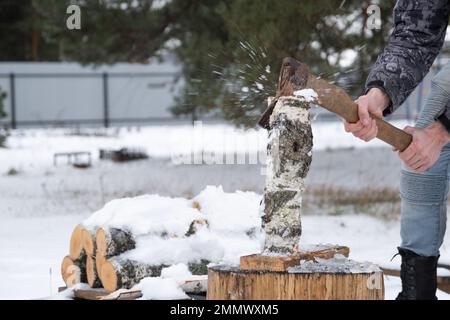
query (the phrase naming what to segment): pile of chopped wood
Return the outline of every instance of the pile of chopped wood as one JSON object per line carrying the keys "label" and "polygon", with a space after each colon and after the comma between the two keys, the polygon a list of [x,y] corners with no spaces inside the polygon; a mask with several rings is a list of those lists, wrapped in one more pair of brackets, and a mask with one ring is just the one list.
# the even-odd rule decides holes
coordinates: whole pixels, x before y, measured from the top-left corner
{"label": "pile of chopped wood", "polygon": [[[127,259],[120,255],[136,248],[136,239],[130,231],[113,228],[103,228],[101,227],[93,229],[78,225],[74,230],[71,236],[69,254],[62,260],[61,271],[62,277],[68,287],[72,287],[80,283],[86,283],[92,288],[103,288],[108,292],[113,292],[119,289],[129,289],[136,285],[143,279],[149,277],[159,277],[163,269],[171,266],[162,264],[158,265],[151,265],[140,262]],[[207,265],[211,262],[206,260],[201,260],[197,262],[192,262],[188,264],[189,271],[194,275],[207,275]],[[186,237],[195,232],[196,226],[207,222],[202,221],[194,221],[186,233]]]}

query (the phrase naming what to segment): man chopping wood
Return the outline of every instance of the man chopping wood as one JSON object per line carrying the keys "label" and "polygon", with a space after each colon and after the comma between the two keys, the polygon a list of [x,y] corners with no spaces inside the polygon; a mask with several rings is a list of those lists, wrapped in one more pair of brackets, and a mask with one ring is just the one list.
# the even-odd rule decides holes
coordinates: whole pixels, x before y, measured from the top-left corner
{"label": "man chopping wood", "polygon": [[[402,258],[401,270],[402,290],[397,299],[401,300],[436,299],[438,259],[446,228],[447,201],[449,188],[450,166],[450,62],[433,78],[430,94],[415,127],[408,127],[404,130],[413,136],[413,141],[409,148],[398,154],[404,163],[401,179],[401,234],[402,242],[398,252]],[[394,10],[394,29],[388,44],[373,67],[366,84],[366,94],[357,100],[360,121],[355,124],[345,123],[346,131],[365,141],[370,141],[376,137],[378,130],[375,120],[370,119],[369,113],[379,117],[385,116],[395,111],[405,100],[425,76],[442,47],[449,19],[450,5],[449,0],[398,0]]]}

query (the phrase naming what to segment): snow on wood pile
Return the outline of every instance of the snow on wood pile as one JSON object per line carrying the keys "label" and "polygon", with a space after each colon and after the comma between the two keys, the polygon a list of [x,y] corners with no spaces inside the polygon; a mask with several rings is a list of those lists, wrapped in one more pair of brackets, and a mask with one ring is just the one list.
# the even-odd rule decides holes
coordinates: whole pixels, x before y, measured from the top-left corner
{"label": "snow on wood pile", "polygon": [[[172,198],[150,195],[112,201],[76,227],[72,236],[69,256],[65,258],[61,271],[65,282],[70,288],[87,278],[92,288],[103,287],[109,292],[124,288],[135,288],[143,290],[143,298],[158,298],[165,297],[166,293],[155,294],[155,284],[161,282],[167,284],[166,288],[174,288],[174,283],[180,285],[177,290],[169,290],[175,296],[180,297],[180,287],[198,276],[207,274],[207,266],[212,263],[238,265],[240,256],[261,251],[263,243],[263,235],[261,227],[260,195],[250,192],[225,193],[221,187],[208,187],[194,199]],[[86,269],[86,259],[90,263]]]}

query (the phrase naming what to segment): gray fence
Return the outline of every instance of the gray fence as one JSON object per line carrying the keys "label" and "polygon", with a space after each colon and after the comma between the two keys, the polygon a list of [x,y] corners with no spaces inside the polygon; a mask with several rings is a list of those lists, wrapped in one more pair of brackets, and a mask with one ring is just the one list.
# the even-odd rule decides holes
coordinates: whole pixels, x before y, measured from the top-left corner
{"label": "gray fence", "polygon": [[130,124],[170,121],[174,119],[168,109],[174,103],[173,99],[176,88],[174,84],[176,73],[170,72],[128,73],[109,72],[73,73],[34,73],[18,73],[0,74],[0,88],[8,94],[4,104],[8,116],[0,121],[12,128],[36,126],[99,125],[106,127],[116,124]]}
{"label": "gray fence", "polygon": [[[8,94],[5,103],[7,118],[0,119],[0,123],[14,128],[25,127],[74,126],[101,126],[170,123],[175,120],[169,110],[174,103],[175,91],[180,88],[174,85],[177,74],[172,66],[166,67],[157,65],[141,71],[143,67],[129,66],[109,67],[97,72],[93,69],[64,63],[51,65],[45,64],[12,64],[0,65],[0,87]],[[415,120],[421,109],[429,92],[431,80],[448,58],[440,56],[428,75],[398,111],[391,118]],[[336,116],[321,111],[317,120],[335,120]],[[14,70],[14,72],[5,72],[5,70]]]}

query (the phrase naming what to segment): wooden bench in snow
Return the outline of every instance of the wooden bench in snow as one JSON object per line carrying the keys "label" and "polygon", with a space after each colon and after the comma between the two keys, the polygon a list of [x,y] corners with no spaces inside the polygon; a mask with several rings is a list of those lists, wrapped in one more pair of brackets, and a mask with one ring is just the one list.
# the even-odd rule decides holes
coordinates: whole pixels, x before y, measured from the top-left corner
{"label": "wooden bench in snow", "polygon": [[53,157],[53,162],[54,166],[57,166],[58,160],[60,158],[66,158],[68,166],[69,165],[73,165],[77,167],[89,167],[92,165],[91,152],[87,151],[82,151],[78,152],[67,152],[55,153]]}

